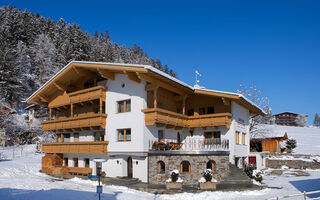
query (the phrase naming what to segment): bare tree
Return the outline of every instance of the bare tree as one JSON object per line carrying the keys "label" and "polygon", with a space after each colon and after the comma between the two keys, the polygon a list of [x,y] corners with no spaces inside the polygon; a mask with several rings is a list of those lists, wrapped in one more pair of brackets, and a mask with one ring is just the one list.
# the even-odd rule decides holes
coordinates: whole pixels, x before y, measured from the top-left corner
{"label": "bare tree", "polygon": [[306,119],[306,115],[302,114],[298,114],[298,115],[295,120],[295,121],[297,125],[302,127],[306,126],[307,120]]}

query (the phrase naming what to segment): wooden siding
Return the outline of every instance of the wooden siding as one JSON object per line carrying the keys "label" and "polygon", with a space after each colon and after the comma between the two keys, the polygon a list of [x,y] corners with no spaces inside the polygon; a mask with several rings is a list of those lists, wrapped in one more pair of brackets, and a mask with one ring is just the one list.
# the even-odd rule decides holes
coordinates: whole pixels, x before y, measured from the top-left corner
{"label": "wooden siding", "polygon": [[106,122],[107,114],[86,113],[75,117],[70,117],[62,119],[54,120],[50,120],[41,122],[43,130],[50,131],[62,130],[73,129],[77,129],[95,127],[100,127],[104,129],[105,129],[106,125]]}
{"label": "wooden siding", "polygon": [[276,153],[280,153],[278,146],[278,141],[280,140],[276,139],[271,139],[267,140],[263,140],[261,141],[262,147],[262,151],[265,152]]}
{"label": "wooden siding", "polygon": [[97,154],[107,154],[108,152],[108,141],[103,141],[99,142],[66,142],[58,143],[60,142],[52,143],[42,143],[42,147],[44,152],[47,153],[68,153]]}
{"label": "wooden siding", "polygon": [[145,113],[145,122],[146,126],[154,125],[158,125],[159,126],[164,125],[168,127],[183,128],[183,127],[192,128],[198,127],[217,126],[225,126],[230,129],[232,115],[229,113],[221,113],[205,115],[193,116],[188,116],[158,108],[152,108],[150,109],[145,109],[141,111]]}

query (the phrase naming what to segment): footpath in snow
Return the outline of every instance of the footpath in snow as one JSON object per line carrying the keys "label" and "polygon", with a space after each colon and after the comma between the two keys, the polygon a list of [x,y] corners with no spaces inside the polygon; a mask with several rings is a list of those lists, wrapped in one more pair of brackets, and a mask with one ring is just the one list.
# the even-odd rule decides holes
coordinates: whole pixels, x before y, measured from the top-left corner
{"label": "footpath in snow", "polygon": [[[97,183],[96,181],[84,180],[78,178],[74,178],[69,180],[65,180],[54,178],[39,172],[41,165],[41,159],[42,155],[35,153],[35,145],[29,145],[24,147],[22,154],[20,150],[15,153],[15,158],[12,160],[12,149],[0,149],[7,158],[7,160],[0,161],[0,199],[3,200],[57,200],[68,200],[77,199],[75,200],[98,199],[95,192]],[[125,187],[104,185],[102,199],[106,200],[117,199],[123,200],[142,199],[157,199],[162,200],[166,199],[179,200],[216,199],[231,199],[229,200],[240,199],[251,200],[264,199],[296,193],[299,192],[288,182],[290,181],[316,178],[320,178],[320,171],[307,171],[312,175],[307,177],[297,177],[288,175],[278,176],[265,176],[263,183],[271,187],[278,187],[282,189],[267,189],[251,191],[240,191],[224,192],[220,191],[212,192],[190,193],[185,193],[169,195],[156,195],[138,191]]]}

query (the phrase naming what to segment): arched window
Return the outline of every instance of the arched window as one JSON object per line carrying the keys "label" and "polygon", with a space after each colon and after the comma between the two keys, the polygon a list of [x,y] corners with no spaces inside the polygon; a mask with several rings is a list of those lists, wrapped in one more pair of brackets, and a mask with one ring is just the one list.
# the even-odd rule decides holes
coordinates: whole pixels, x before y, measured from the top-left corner
{"label": "arched window", "polygon": [[165,173],[165,163],[163,161],[159,161],[157,162],[158,164],[158,173]]}
{"label": "arched window", "polygon": [[206,167],[207,169],[211,169],[212,171],[213,172],[214,172],[215,166],[215,162],[211,160],[207,162],[207,166]]}
{"label": "arched window", "polygon": [[182,161],[180,167],[181,174],[182,173],[190,173],[191,171],[191,167],[189,162],[187,161]]}

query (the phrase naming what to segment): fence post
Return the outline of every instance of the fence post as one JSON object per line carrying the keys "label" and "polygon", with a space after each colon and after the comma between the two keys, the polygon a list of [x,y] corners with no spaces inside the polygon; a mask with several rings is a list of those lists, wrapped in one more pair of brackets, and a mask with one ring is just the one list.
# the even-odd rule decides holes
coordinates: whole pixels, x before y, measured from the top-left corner
{"label": "fence post", "polygon": [[304,200],[306,200],[306,192],[304,190]]}

